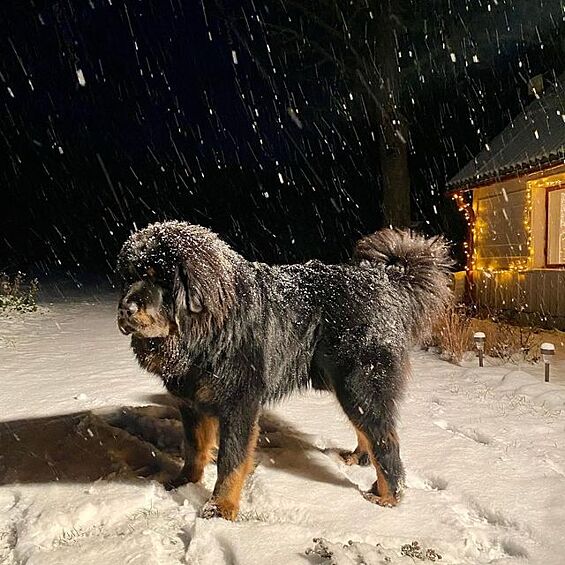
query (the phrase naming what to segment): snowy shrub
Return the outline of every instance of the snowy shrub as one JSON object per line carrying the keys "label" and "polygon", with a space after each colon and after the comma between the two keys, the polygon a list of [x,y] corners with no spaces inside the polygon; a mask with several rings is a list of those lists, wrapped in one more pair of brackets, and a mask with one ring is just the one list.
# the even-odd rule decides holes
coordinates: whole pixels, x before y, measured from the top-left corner
{"label": "snowy shrub", "polygon": [[17,274],[11,277],[4,273],[0,273],[0,310],[14,310],[22,312],[29,312],[37,310],[37,294],[39,288],[37,278],[26,282],[25,277],[22,273],[18,272]]}
{"label": "snowy shrub", "polygon": [[314,556],[323,561],[327,561],[331,565],[387,565],[393,563],[413,563],[417,560],[433,562],[441,561],[442,557],[435,549],[421,547],[418,541],[414,541],[410,544],[406,544],[401,547],[401,551],[383,548],[379,543],[375,546],[366,543],[349,541],[346,545],[331,542],[323,538],[314,538],[314,547],[306,550],[306,555]]}
{"label": "snowy shrub", "polygon": [[428,345],[439,348],[441,356],[448,361],[455,363],[460,363],[465,352],[469,350],[472,339],[471,320],[466,307],[462,305],[454,305],[447,309],[443,316],[437,321],[432,331],[432,336]]}
{"label": "snowy shrub", "polygon": [[397,557],[393,551],[386,550],[379,545],[373,546],[359,542],[349,541],[347,545],[331,542],[323,538],[314,538],[314,547],[306,550],[305,555],[315,557],[332,565],[385,565],[392,562],[393,558]]}
{"label": "snowy shrub", "polygon": [[435,562],[442,559],[441,555],[437,553],[437,551],[432,548],[425,548],[421,547],[418,541],[414,541],[410,544],[406,544],[401,547],[401,554],[423,561],[428,561]]}

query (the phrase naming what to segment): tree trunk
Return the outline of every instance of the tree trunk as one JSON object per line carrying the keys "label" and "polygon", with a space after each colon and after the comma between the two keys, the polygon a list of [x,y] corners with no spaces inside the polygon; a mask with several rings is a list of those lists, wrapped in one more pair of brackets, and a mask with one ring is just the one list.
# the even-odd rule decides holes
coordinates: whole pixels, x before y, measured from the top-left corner
{"label": "tree trunk", "polygon": [[401,228],[409,227],[411,222],[410,179],[408,166],[407,135],[407,127],[401,128],[405,131],[399,131],[402,126],[395,127],[386,116],[382,116],[385,123],[381,123],[381,134],[379,142],[379,157],[382,179],[383,225]]}
{"label": "tree trunk", "polygon": [[382,200],[384,225],[391,225],[398,228],[409,227],[411,218],[410,207],[410,178],[408,166],[408,125],[400,110],[400,87],[402,79],[397,59],[397,48],[396,35],[400,20],[393,12],[391,0],[383,0],[378,3],[381,26],[378,36],[377,51],[378,67],[380,74],[379,105],[380,127],[379,154],[383,196]]}

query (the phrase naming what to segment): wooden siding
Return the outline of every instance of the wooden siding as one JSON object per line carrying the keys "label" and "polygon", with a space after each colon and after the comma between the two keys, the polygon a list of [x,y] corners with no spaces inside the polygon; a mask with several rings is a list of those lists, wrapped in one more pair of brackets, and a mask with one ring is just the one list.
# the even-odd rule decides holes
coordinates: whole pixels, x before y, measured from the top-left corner
{"label": "wooden siding", "polygon": [[[563,183],[564,164],[531,174],[500,181],[494,184],[473,189],[473,211],[475,216],[474,245],[474,269],[472,273],[471,295],[480,309],[494,313],[503,311],[518,321],[544,327],[554,327],[565,330],[565,269],[548,268],[545,254],[546,244],[546,197],[547,189]],[[525,223],[527,218],[530,224],[530,232]],[[528,196],[531,200],[528,210]]]}
{"label": "wooden siding", "polygon": [[506,269],[517,262],[527,260],[529,255],[528,246],[528,235],[524,224],[526,203],[526,181],[520,177],[493,185],[476,189],[473,194],[473,206],[475,217],[474,251],[475,265],[477,269]]}
{"label": "wooden siding", "polygon": [[509,271],[493,273],[476,271],[473,275],[474,289],[474,299],[479,307],[485,310],[514,312],[517,318],[529,323],[546,327],[554,327],[565,330],[565,269],[544,269],[519,272]]}

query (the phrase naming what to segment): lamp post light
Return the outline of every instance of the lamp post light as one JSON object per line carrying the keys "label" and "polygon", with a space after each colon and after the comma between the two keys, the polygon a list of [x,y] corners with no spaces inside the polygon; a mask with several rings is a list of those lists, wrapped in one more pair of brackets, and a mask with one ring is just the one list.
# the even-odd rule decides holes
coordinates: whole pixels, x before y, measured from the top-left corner
{"label": "lamp post light", "polygon": [[483,361],[484,349],[486,338],[485,332],[475,332],[473,336],[474,341],[479,357],[479,367],[483,367]]}
{"label": "lamp post light", "polygon": [[550,366],[552,359],[555,354],[555,347],[553,343],[545,342],[547,343],[542,343],[540,349],[541,353],[545,366],[545,382],[549,382]]}

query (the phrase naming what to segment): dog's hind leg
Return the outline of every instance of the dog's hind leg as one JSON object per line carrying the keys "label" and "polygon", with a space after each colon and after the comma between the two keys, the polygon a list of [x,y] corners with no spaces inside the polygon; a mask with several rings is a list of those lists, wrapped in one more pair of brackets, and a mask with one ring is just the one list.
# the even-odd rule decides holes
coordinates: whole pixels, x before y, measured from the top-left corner
{"label": "dog's hind leg", "polygon": [[376,471],[376,480],[369,491],[364,494],[365,498],[370,501],[385,506],[395,506],[399,501],[400,493],[404,479],[404,469],[400,456],[398,438],[393,423],[383,420],[379,414],[371,413],[365,414],[363,418],[356,417],[352,412],[357,409],[348,402],[346,411],[356,429],[358,436],[363,438],[363,444],[367,446],[369,457]]}
{"label": "dog's hind leg", "polygon": [[361,448],[366,448],[377,475],[376,480],[370,490],[363,495],[372,502],[385,506],[394,506],[398,503],[404,480],[404,468],[401,460],[397,433],[395,428],[396,414],[394,387],[388,388],[381,383],[400,378],[398,373],[388,376],[381,366],[380,375],[375,373],[375,366],[371,365],[367,368],[355,368],[335,391],[342,407],[356,429]]}
{"label": "dog's hind leg", "polygon": [[188,405],[183,404],[179,407],[183,424],[185,438],[184,443],[184,465],[178,476],[165,485],[168,490],[173,489],[190,482],[194,483],[200,481],[205,467],[212,458],[212,448],[217,444],[218,422],[216,418],[198,412]]}
{"label": "dog's hind leg", "polygon": [[396,433],[393,428],[385,434],[373,434],[368,428],[367,433],[374,437],[367,436],[367,440],[372,448],[369,453],[371,461],[375,467],[377,478],[369,491],[363,493],[364,497],[371,502],[384,506],[394,506],[399,503],[400,494],[404,479],[404,470],[399,453],[399,446]]}
{"label": "dog's hind leg", "polygon": [[203,508],[202,513],[203,518],[222,517],[229,520],[235,520],[239,511],[240,497],[246,478],[253,468],[254,462],[254,453],[259,433],[258,418],[258,410],[248,408],[244,411],[241,407],[245,407],[246,403],[242,402],[240,408],[235,410],[235,413],[223,414],[220,420],[220,443],[217,460],[218,476],[212,497]]}

